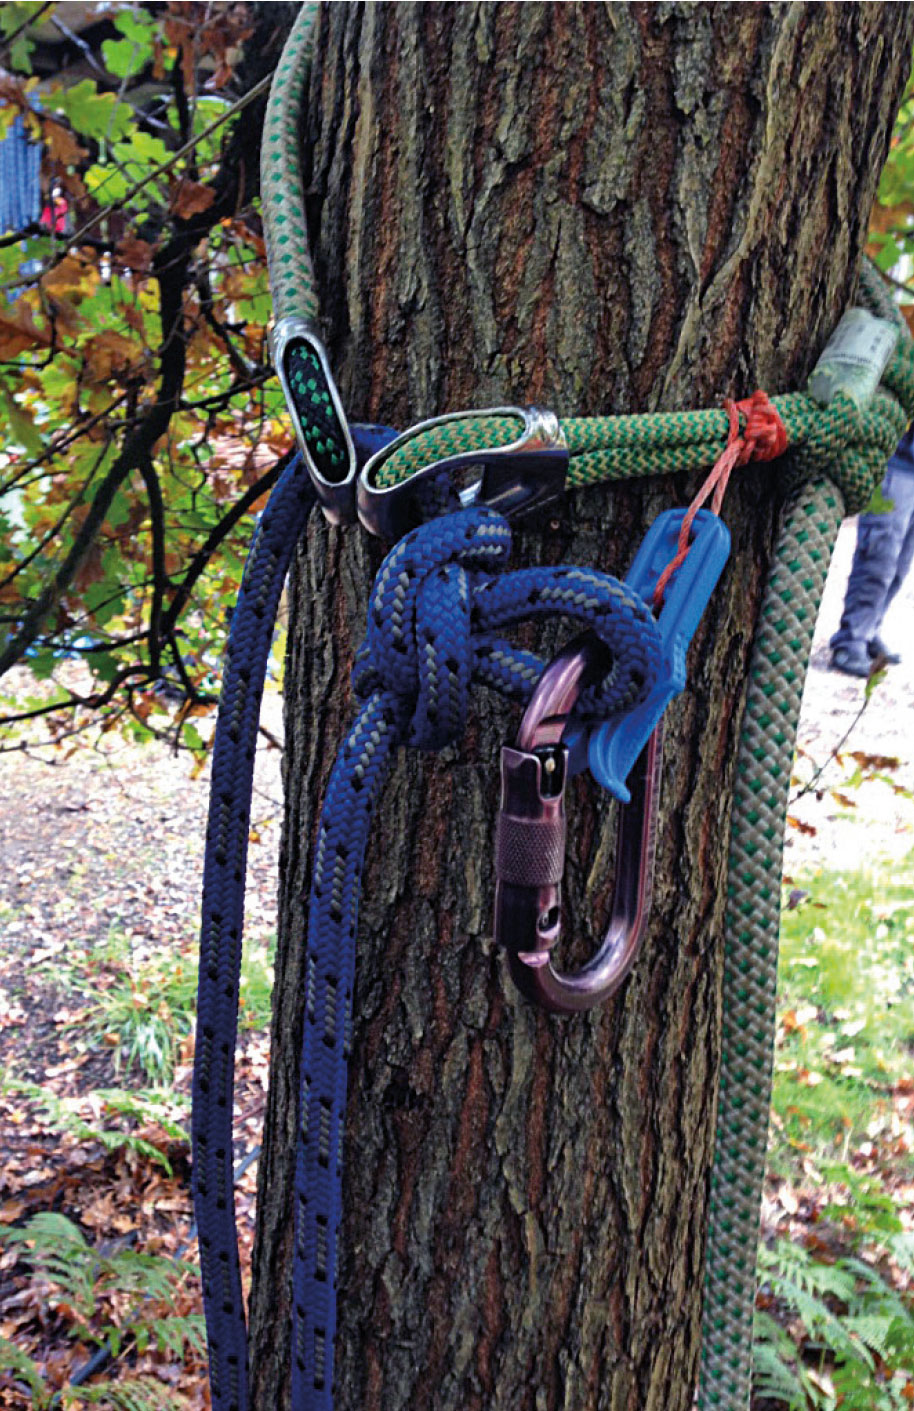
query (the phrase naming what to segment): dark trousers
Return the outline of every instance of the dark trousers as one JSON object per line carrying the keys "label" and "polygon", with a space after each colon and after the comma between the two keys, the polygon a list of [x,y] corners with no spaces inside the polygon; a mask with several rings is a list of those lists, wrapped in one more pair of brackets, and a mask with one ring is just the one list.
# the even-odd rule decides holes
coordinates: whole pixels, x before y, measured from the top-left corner
{"label": "dark trousers", "polygon": [[858,521],[857,542],[839,630],[831,639],[831,648],[866,648],[878,634],[887,609],[903,582],[914,556],[914,471],[909,458],[892,457],[882,485],[882,495],[893,502],[893,509],[887,513],[861,514]]}

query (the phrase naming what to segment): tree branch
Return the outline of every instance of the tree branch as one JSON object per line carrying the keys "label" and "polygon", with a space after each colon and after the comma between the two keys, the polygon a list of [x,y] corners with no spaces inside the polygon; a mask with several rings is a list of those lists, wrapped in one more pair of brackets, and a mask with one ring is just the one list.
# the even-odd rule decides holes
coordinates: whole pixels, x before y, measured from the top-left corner
{"label": "tree branch", "polygon": [[139,467],[148,494],[151,520],[153,595],[147,635],[150,673],[153,678],[160,674],[161,646],[160,631],[163,599],[168,583],[165,567],[165,540],[164,507],[159,479],[148,455]]}
{"label": "tree branch", "polygon": [[205,570],[215,551],[238,522],[250,509],[254,503],[274,485],[295,454],[292,448],[273,467],[255,482],[221,519],[195,554],[163,618],[163,629],[167,632],[173,628],[187,603],[194,585]]}

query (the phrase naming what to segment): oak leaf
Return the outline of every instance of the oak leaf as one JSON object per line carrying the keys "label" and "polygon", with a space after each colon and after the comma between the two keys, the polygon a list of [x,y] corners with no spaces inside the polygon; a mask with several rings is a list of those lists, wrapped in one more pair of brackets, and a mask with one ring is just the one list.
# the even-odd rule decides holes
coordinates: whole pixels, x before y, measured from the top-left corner
{"label": "oak leaf", "polygon": [[50,343],[50,335],[47,331],[36,326],[31,312],[28,307],[20,302],[15,309],[0,315],[0,361],[12,360],[28,349],[38,347],[47,347]]}
{"label": "oak leaf", "polygon": [[42,124],[42,134],[51,159],[65,166],[76,165],[87,153],[87,149],[81,146],[69,128],[51,118],[46,118]]}
{"label": "oak leaf", "polygon": [[153,249],[152,244],[133,235],[129,235],[117,244],[115,252],[115,258],[118,264],[138,274],[147,274],[151,268]]}
{"label": "oak leaf", "polygon": [[208,209],[215,199],[215,192],[213,188],[186,178],[182,178],[175,190],[172,200],[172,212],[180,218],[187,219]]}
{"label": "oak leaf", "polygon": [[93,292],[99,281],[99,273],[93,262],[78,254],[71,253],[41,277],[41,289],[48,294],[58,296],[68,296],[76,293],[86,295]]}
{"label": "oak leaf", "polygon": [[113,330],[105,330],[88,340],[83,349],[89,371],[95,382],[106,382],[117,374],[127,371],[136,366],[142,359],[142,352],[132,340]]}

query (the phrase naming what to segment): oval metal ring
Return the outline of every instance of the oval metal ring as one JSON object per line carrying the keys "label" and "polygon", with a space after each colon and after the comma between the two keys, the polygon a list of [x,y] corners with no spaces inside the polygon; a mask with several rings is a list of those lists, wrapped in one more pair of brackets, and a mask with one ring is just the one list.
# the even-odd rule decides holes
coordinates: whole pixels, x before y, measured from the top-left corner
{"label": "oval metal ring", "polygon": [[[564,434],[555,413],[536,407],[500,407],[449,414],[420,422],[375,453],[361,470],[357,484],[358,519],[369,532],[392,543],[424,521],[460,504],[484,503],[508,516],[531,513],[560,498],[564,490],[569,457]],[[452,430],[461,422],[510,417],[519,422],[519,435],[508,444],[452,454],[417,467],[405,480],[382,489],[375,481],[384,462],[424,432]],[[442,502],[441,480],[464,471],[477,471],[480,478],[460,492],[455,490]]]}

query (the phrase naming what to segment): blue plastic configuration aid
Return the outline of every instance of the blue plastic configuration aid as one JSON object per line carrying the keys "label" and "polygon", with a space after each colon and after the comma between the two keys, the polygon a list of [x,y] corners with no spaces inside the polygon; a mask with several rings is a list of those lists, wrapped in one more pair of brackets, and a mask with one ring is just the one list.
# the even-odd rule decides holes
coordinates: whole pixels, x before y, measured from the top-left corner
{"label": "blue plastic configuration aid", "polygon": [[[592,727],[571,727],[563,739],[570,752],[570,773],[588,767],[596,780],[624,804],[631,798],[625,780],[670,701],[683,690],[686,680],[686,654],[691,641],[728,558],[731,542],[728,527],[712,512],[699,509],[693,521],[688,555],[668,583],[657,623],[662,639],[664,670],[646,699],[632,710]],[[679,534],[687,510],[677,509],[664,512],[651,525],[624,581],[650,604],[659,576],[677,553]]]}

